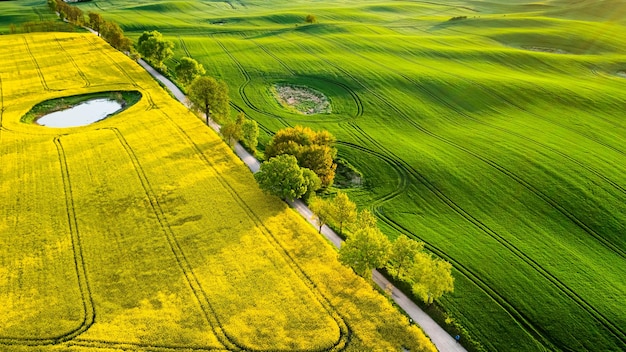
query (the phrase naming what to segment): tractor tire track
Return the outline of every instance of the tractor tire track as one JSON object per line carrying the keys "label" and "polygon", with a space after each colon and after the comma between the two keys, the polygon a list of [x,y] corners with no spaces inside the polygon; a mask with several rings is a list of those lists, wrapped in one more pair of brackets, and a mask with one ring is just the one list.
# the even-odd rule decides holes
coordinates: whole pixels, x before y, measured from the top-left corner
{"label": "tractor tire track", "polygon": [[[626,188],[616,182],[595,169],[564,153],[546,144],[521,134],[491,123],[476,118],[466,113],[460,106],[455,106],[449,101],[443,98],[429,89],[423,84],[421,84],[405,74],[388,66],[379,63],[375,63],[400,76],[412,84],[421,91],[426,93],[430,98],[436,101],[465,118],[481,124],[498,130],[521,139],[525,140],[552,152],[566,159],[592,173],[606,182],[621,192],[626,194]],[[477,82],[451,75],[445,71],[407,59],[410,63],[431,69],[440,73],[463,81],[479,89],[486,95],[492,95],[497,97],[508,105],[544,121],[542,117],[535,113],[529,111],[500,93],[496,91],[488,91]],[[459,125],[461,125],[457,122],[449,120],[449,122]],[[353,52],[356,56],[364,57],[360,54]]]}
{"label": "tractor tire track", "polygon": [[74,67],[79,75],[83,80],[85,83],[84,88],[87,88],[92,84],[84,73],[76,63],[72,56],[69,53],[61,44],[58,38],[58,37],[55,36],[55,40],[61,50],[63,51],[70,62]]}
{"label": "tractor tire track", "polygon": [[193,57],[189,51],[187,47],[185,42],[184,41],[181,36],[178,36],[179,41],[181,45],[181,47],[185,53],[186,56],[190,58],[194,58]]}
{"label": "tractor tire track", "polygon": [[579,227],[582,230],[600,242],[605,248],[621,257],[626,259],[626,251],[625,251],[601,236],[597,232],[575,216],[557,202],[536,188],[527,181],[494,161],[483,156],[444,137],[434,133],[412,120],[407,114],[396,107],[378,93],[368,87],[351,74],[344,69],[324,59],[322,59],[342,71],[345,75],[351,78],[388,107],[409,124],[421,132],[450,146],[472,156],[512,179],[548,204]]}
{"label": "tractor tire track", "polygon": [[[554,120],[550,120],[539,114],[529,111],[518,104],[508,101],[511,105],[546,123],[557,126],[572,133],[580,136],[613,151],[622,155],[626,156],[626,152],[607,143],[598,138],[578,130],[574,129],[568,125],[560,123]],[[557,99],[561,99],[557,96],[556,96],[545,88],[539,85],[534,85],[535,88],[542,92],[544,96],[552,96]],[[448,29],[448,30],[469,35],[490,38],[485,36]],[[437,40],[432,40],[447,47],[450,44]],[[415,29],[427,34],[432,35],[427,31],[416,27]],[[414,64],[432,68],[421,63],[413,62]],[[597,72],[592,69],[592,72],[598,73]],[[455,61],[455,59],[449,59]]]}
{"label": "tractor tire track", "polygon": [[200,148],[190,136],[167,115],[163,113],[166,118],[183,139],[192,147],[198,158],[218,175],[218,180],[224,189],[226,189],[239,206],[246,212],[248,216],[259,228],[269,242],[284,260],[294,274],[298,277],[320,304],[335,321],[340,331],[339,339],[331,346],[314,350],[335,351],[341,351],[348,345],[352,335],[352,330],[339,312],[338,313],[329,299],[317,289],[317,285],[297,262],[293,256],[289,253],[258,216],[241,197],[229,182],[225,179],[223,175],[215,166],[204,154]]}
{"label": "tractor tire track", "polygon": [[[607,318],[579,295],[535,261],[526,255],[511,243],[464,210],[430,183],[426,178],[405,162],[394,155],[420,182],[426,186],[446,204],[462,216],[502,245],[529,265],[594,318],[597,322],[601,324],[617,338],[626,345],[626,333]],[[604,245],[607,249],[626,259],[625,253],[618,247],[607,241],[594,231],[550,198],[516,175],[498,164],[422,127],[391,103],[377,93],[369,88],[344,69],[323,58],[321,59],[338,69],[358,83],[371,94],[375,96],[382,102],[411,125],[420,131],[457,149],[465,152],[484,162],[514,180],[550,205]],[[302,49],[311,53],[308,49]]]}
{"label": "tractor tire track", "polygon": [[[336,85],[342,88],[348,92],[354,102],[357,109],[356,113],[354,117],[357,118],[362,116],[364,109],[362,101],[357,93],[351,88],[346,85],[346,84],[321,77],[316,77],[316,79],[324,81],[328,83]],[[255,40],[250,38],[244,38],[251,41],[258,47],[262,50],[269,56],[279,63],[280,66],[287,71],[293,76],[301,75],[289,66],[281,59],[264,46],[260,44]]]}
{"label": "tractor tire track", "polygon": [[38,8],[34,7],[33,6],[33,10],[35,14],[39,17],[39,21],[41,22],[45,21],[44,20],[43,16]]}
{"label": "tractor tire track", "polygon": [[251,83],[251,79],[249,74],[242,65],[225,46],[222,42],[213,35],[211,37],[220,47],[227,55],[237,67],[240,72],[244,78],[245,82],[239,86],[238,91],[239,94],[247,107],[254,111],[258,113],[269,117],[277,120],[286,127],[290,127],[290,125],[281,117],[264,111],[255,106],[250,100],[245,92],[245,88]]}
{"label": "tractor tire track", "polygon": [[201,309],[206,320],[209,324],[218,340],[224,347],[230,350],[236,351],[244,349],[232,342],[230,338],[226,335],[218,319],[214,309],[201,287],[200,283],[182,249],[168,221],[164,211],[152,186],[138,158],[120,131],[116,128],[101,129],[111,131],[127,154],[134,167],[136,174],[149,201],[150,206],[158,221],[168,242],[170,248],[181,270]]}
{"label": "tractor tire track", "polygon": [[36,70],[43,88],[44,88],[45,91],[51,91],[51,90],[48,86],[42,71],[36,59],[31,50],[27,40],[26,37],[22,37],[26,48],[29,55],[36,68]]}
{"label": "tractor tire track", "polygon": [[78,338],[64,344],[66,345],[92,349],[99,349],[131,351],[136,351],[140,352],[147,351],[192,351],[205,352],[224,351],[224,348],[212,348],[200,346],[189,346],[152,344],[142,343],[111,341],[93,339],[85,339]]}
{"label": "tractor tire track", "polygon": [[96,313],[89,282],[86,272],[86,268],[75,209],[70,176],[65,152],[61,141],[62,135],[54,138],[54,143],[57,150],[64,190],[67,218],[70,238],[72,244],[73,260],[82,304],[83,318],[79,326],[65,333],[53,337],[41,338],[36,338],[0,337],[0,345],[35,346],[54,345],[71,340],[88,330],[95,322]]}
{"label": "tractor tire track", "polygon": [[99,48],[96,42],[95,36],[93,40],[86,37],[84,37],[93,47],[97,48],[100,53],[104,54],[104,55],[110,63],[116,67],[120,73],[126,77],[131,85],[137,88],[141,88],[140,87],[135,80],[130,75],[119,63],[115,61],[107,51],[108,50],[103,50]]}

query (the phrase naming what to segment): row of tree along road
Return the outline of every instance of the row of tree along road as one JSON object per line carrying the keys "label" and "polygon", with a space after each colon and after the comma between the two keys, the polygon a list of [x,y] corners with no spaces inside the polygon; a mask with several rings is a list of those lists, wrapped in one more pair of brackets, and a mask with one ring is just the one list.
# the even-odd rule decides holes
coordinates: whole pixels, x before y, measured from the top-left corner
{"label": "row of tree along road", "polygon": [[[451,274],[451,264],[424,251],[424,244],[400,235],[393,243],[378,227],[376,218],[367,210],[357,211],[356,205],[341,190],[333,197],[322,198],[315,195],[318,190],[329,190],[333,183],[337,166],[336,162],[337,150],[334,146],[335,138],[327,131],[314,131],[307,127],[298,126],[279,130],[265,147],[265,159],[255,177],[261,189],[270,194],[286,200],[302,199],[308,202],[321,231],[323,225],[330,224],[337,228],[339,235],[347,239],[340,249],[339,260],[360,275],[371,281],[372,269],[383,268],[395,279],[409,284],[414,295],[429,304],[447,292],[453,292],[453,278]],[[256,154],[259,130],[256,122],[246,118],[244,113],[240,112],[235,119],[231,119],[228,88],[226,83],[204,75],[205,68],[192,58],[182,57],[174,69],[174,77],[169,73],[187,93],[190,108],[200,116],[204,115],[207,126],[212,120],[221,125],[220,132],[229,146],[239,140],[251,153]],[[87,21],[81,10],[60,0],[48,0],[49,7],[60,14],[61,18],[80,26],[88,25],[114,47],[135,59],[142,57],[154,67],[162,71],[168,71],[162,62],[172,57],[174,44],[168,41],[157,31],[143,32],[135,46],[118,25],[104,20],[100,14],[89,12]],[[306,22],[315,23],[314,16],[308,15]]]}

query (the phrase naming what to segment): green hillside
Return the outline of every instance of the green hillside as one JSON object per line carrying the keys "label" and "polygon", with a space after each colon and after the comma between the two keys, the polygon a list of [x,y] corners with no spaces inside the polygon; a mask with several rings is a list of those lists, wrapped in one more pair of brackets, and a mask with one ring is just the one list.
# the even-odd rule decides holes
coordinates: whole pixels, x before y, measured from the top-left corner
{"label": "green hillside", "polygon": [[[86,11],[97,11],[121,25],[129,36],[136,39],[145,30],[157,29],[175,44],[176,57],[190,56],[204,64],[207,72],[228,82],[234,108],[257,120],[263,129],[262,143],[280,128],[301,124],[331,131],[338,139],[339,154],[364,174],[364,185],[345,189],[361,207],[372,209],[391,238],[401,233],[425,242],[428,249],[455,265],[455,291],[440,302],[488,351],[570,350],[621,351],[626,349],[626,124],[626,2],[618,0],[495,1],[203,1],[199,0],[157,1],[98,0],[79,5]],[[329,96],[333,108],[330,114],[300,115],[280,107],[269,88],[278,82],[309,86]],[[316,25],[303,22],[307,13],[318,17]],[[166,62],[172,68],[177,59]]]}

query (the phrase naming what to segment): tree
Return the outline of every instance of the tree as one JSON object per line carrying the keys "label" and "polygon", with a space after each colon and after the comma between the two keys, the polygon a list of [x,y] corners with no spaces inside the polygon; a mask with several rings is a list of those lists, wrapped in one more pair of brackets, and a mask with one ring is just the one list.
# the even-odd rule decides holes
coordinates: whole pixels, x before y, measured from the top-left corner
{"label": "tree", "polygon": [[383,266],[387,262],[391,248],[391,244],[388,238],[377,228],[364,228],[358,230],[344,242],[339,251],[339,260],[343,263],[353,268],[356,273],[364,277],[370,278],[372,269]]}
{"label": "tree", "polygon": [[373,227],[377,227],[377,220],[375,216],[368,210],[364,209],[358,213],[357,218],[355,225],[358,228]]}
{"label": "tree", "polygon": [[339,234],[343,236],[343,232],[342,232],[344,224],[348,224],[356,222],[357,217],[357,213],[356,204],[350,200],[346,194],[340,191],[339,191],[333,200],[333,204],[335,209],[334,213],[333,218],[339,225]]}
{"label": "tree", "polygon": [[321,198],[315,197],[310,201],[309,208],[313,212],[319,227],[318,231],[320,234],[322,228],[332,217],[334,210],[333,203],[329,200],[323,199]]}
{"label": "tree", "polygon": [[101,26],[101,34],[102,38],[115,48],[119,50],[126,44],[124,40],[124,34],[122,29],[115,22],[105,21]]}
{"label": "tree", "polygon": [[328,131],[322,131],[316,132],[307,127],[295,126],[296,127],[282,129],[277,132],[272,138],[266,147],[265,154],[267,158],[279,155],[286,154],[294,155],[298,160],[300,166],[308,168],[315,172],[322,182],[322,187],[329,187],[333,182],[337,165],[334,161],[337,151],[334,147],[335,138]]}
{"label": "tree", "polygon": [[220,130],[221,133],[229,145],[230,146],[232,146],[234,142],[235,142],[241,138],[241,129],[238,125],[237,123],[231,121],[223,125]]}
{"label": "tree", "polygon": [[315,192],[321,188],[321,182],[318,176],[311,170],[307,168],[301,168],[305,182],[306,188],[306,192],[300,197],[304,200],[308,200]]}
{"label": "tree", "polygon": [[215,80],[214,78],[206,76],[201,76],[194,80],[189,87],[188,92],[188,97],[191,104],[191,108],[195,111],[205,114],[207,126],[209,124],[210,118],[219,123],[228,117],[229,109],[229,104],[228,87],[224,82]]}
{"label": "tree", "polygon": [[68,21],[72,23],[81,26],[84,22],[84,15],[83,11],[79,8],[75,6],[67,6],[66,10],[66,13]]}
{"label": "tree", "polygon": [[102,24],[104,23],[104,19],[103,18],[99,13],[89,12],[88,15],[90,27],[95,31],[98,32],[98,36],[100,36],[100,32]]}
{"label": "tree", "polygon": [[305,18],[305,22],[311,24],[318,22],[317,21],[316,16],[311,14],[308,14]]}
{"label": "tree", "polygon": [[157,66],[162,66],[163,61],[172,56],[173,52],[172,50],[174,46],[172,42],[165,40],[160,32],[155,30],[153,31],[146,31],[138,38],[137,48],[138,52],[148,61]]}
{"label": "tree", "polygon": [[300,158],[299,159],[301,166],[309,168],[316,172],[325,187],[329,187],[333,183],[337,166],[334,160],[336,156],[336,150],[327,145],[323,145],[313,144],[307,148],[303,148],[300,154]]}
{"label": "tree", "polygon": [[57,1],[55,0],[47,0],[47,4],[49,7],[53,12],[57,12]]}
{"label": "tree", "polygon": [[197,77],[202,75],[206,72],[202,64],[191,58],[187,57],[183,57],[174,69],[176,76],[183,86],[187,86]]}
{"label": "tree", "polygon": [[262,164],[258,172],[254,176],[261,189],[268,193],[279,197],[286,200],[293,200],[300,197],[307,191],[306,186],[306,182],[303,175],[302,169],[298,166],[296,158],[290,155],[282,155],[270,159]]}
{"label": "tree", "polygon": [[[259,129],[256,121],[248,119],[246,119],[241,127],[242,135],[242,143],[254,154],[256,154],[256,148],[258,144]],[[320,183],[321,186],[321,180]]]}
{"label": "tree", "polygon": [[413,293],[421,298],[425,303],[430,304],[436,299],[440,298],[445,292],[453,292],[454,288],[454,280],[451,273],[451,264],[438,258],[433,258],[429,253],[419,252],[414,257],[414,262],[408,274],[412,282],[412,289]]}
{"label": "tree", "polygon": [[405,236],[400,236],[393,242],[390,257],[386,267],[391,275],[398,279],[405,280],[406,278],[407,271],[409,271],[414,263],[415,256],[422,251],[425,243],[412,240]]}

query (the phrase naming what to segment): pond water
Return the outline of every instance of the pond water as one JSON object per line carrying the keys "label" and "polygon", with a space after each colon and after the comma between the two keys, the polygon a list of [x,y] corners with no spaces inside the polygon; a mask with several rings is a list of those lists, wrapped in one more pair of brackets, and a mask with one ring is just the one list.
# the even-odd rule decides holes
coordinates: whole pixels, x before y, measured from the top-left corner
{"label": "pond water", "polygon": [[116,112],[122,109],[122,105],[115,100],[101,98],[87,101],[68,109],[54,112],[43,116],[37,119],[36,123],[43,126],[59,128],[83,126],[99,121]]}

